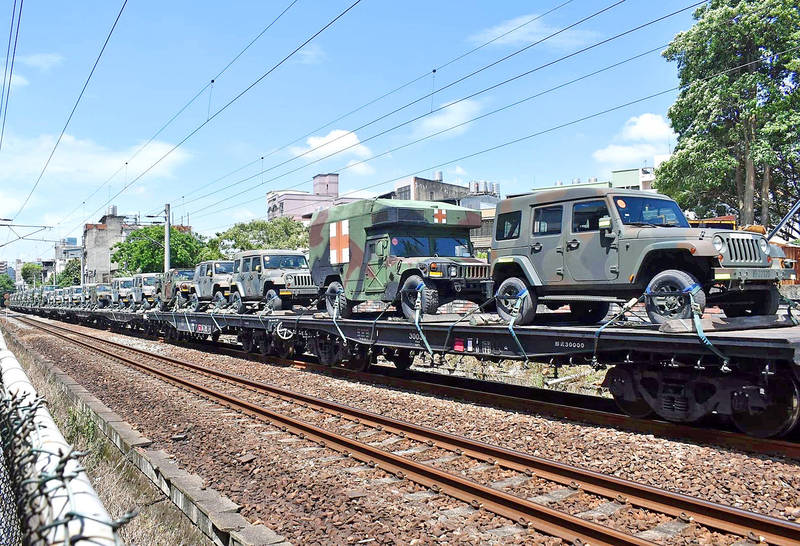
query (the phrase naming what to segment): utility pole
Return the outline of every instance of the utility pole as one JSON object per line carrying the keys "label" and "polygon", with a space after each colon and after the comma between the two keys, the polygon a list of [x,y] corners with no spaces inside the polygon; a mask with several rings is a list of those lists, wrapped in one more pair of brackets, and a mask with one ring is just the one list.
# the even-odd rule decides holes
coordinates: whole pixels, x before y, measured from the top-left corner
{"label": "utility pole", "polygon": [[165,216],[166,220],[165,224],[164,247],[164,273],[168,272],[170,268],[170,242],[171,220],[171,216],[170,205],[168,202],[165,206]]}

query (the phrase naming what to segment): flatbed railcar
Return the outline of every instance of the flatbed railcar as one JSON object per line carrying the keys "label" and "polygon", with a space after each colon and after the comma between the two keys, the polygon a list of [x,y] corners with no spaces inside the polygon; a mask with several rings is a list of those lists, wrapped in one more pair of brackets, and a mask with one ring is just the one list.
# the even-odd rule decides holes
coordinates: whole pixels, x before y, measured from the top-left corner
{"label": "flatbed railcar", "polygon": [[687,320],[685,332],[671,332],[652,324],[613,325],[605,327],[537,324],[515,328],[479,315],[468,318],[453,316],[431,316],[419,324],[375,315],[336,321],[316,311],[279,311],[271,314],[243,315],[227,312],[207,313],[150,311],[146,312],[12,305],[17,311],[106,328],[141,330],[151,335],[163,335],[168,339],[217,337],[235,334],[245,350],[285,357],[316,354],[322,364],[364,369],[381,355],[401,369],[409,367],[415,355],[423,354],[438,359],[447,354],[467,355],[486,360],[517,360],[547,362],[557,365],[588,365],[608,369],[604,386],[608,387],[621,409],[638,418],[654,415],[674,422],[694,422],[712,413],[728,416],[741,431],[759,437],[786,435],[800,420],[800,327],[788,316],[727,319],[721,327],[698,334]]}

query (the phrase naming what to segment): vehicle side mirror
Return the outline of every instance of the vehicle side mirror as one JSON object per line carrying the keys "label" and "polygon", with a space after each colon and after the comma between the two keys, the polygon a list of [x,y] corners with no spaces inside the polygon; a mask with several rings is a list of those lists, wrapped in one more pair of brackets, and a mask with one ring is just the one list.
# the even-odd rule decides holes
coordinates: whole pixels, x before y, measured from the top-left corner
{"label": "vehicle side mirror", "polygon": [[616,234],[613,229],[613,224],[610,216],[607,215],[602,217],[598,221],[598,226],[601,233],[606,237],[611,238],[615,238]]}
{"label": "vehicle side mirror", "polygon": [[262,269],[261,265],[256,265],[254,269],[255,272],[260,273]]}
{"label": "vehicle side mirror", "polygon": [[210,269],[209,269],[206,274],[208,277],[212,277],[213,275],[213,271]]}

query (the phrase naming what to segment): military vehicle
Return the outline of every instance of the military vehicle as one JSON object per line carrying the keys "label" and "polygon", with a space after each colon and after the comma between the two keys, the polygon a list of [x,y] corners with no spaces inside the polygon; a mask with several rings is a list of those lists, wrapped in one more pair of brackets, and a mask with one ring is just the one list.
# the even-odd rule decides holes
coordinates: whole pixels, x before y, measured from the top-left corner
{"label": "military vehicle", "polygon": [[172,308],[178,309],[183,307],[188,303],[191,292],[191,288],[194,277],[194,269],[173,268],[166,272],[159,280],[156,287],[156,306],[160,311],[164,312]]}
{"label": "military vehicle", "polygon": [[134,310],[141,308],[147,310],[155,306],[155,301],[156,289],[162,273],[141,273],[133,276],[133,284],[129,306]]}
{"label": "military vehicle", "polygon": [[111,280],[112,301],[112,305],[120,308],[129,306],[132,295],[133,283],[133,277],[118,277]]}
{"label": "military vehicle", "polygon": [[111,285],[106,283],[93,283],[86,285],[85,291],[88,291],[88,307],[102,309],[110,306],[112,302],[112,294]]}
{"label": "military vehicle", "polygon": [[52,305],[56,288],[56,286],[52,285],[46,285],[42,287],[41,306]]}
{"label": "military vehicle", "polygon": [[294,304],[307,305],[318,298],[319,290],[312,281],[307,261],[303,253],[295,250],[271,249],[243,251],[234,256],[234,269],[229,300],[233,308],[239,313],[245,313],[249,310],[258,308],[263,305],[269,305],[273,310],[292,309]]}
{"label": "military vehicle", "polygon": [[69,302],[68,306],[74,307],[78,307],[82,305],[83,301],[83,296],[82,294],[83,290],[82,286],[76,286],[68,287],[69,298]]}
{"label": "military vehicle", "polygon": [[469,230],[480,226],[481,217],[478,211],[444,203],[381,199],[371,199],[337,206],[313,213],[310,228],[310,258],[312,279],[317,286],[323,287],[328,314],[344,318],[351,317],[354,305],[366,301],[395,303],[409,320],[415,319],[418,294],[421,314],[434,314],[440,305],[456,299],[483,302],[492,291],[488,264],[474,257]]}
{"label": "military vehicle", "polygon": [[739,231],[691,228],[676,202],[663,195],[635,190],[581,187],[542,191],[506,199],[497,205],[491,255],[492,277],[497,287],[497,309],[502,318],[524,325],[533,322],[538,303],[555,310],[568,303],[572,319],[584,323],[596,323],[605,317],[612,302],[620,303],[648,292],[655,295],[646,299],[646,311],[651,321],[660,324],[670,319],[692,317],[688,291],[701,309],[707,304],[719,305],[728,317],[775,314],[780,299],[776,282],[794,277],[793,269],[781,267],[782,251],[759,234]]}
{"label": "military vehicle", "polygon": [[234,265],[234,261],[226,260],[203,261],[196,266],[189,296],[189,308],[193,311],[200,311],[213,302],[214,306],[218,308],[227,308]]}

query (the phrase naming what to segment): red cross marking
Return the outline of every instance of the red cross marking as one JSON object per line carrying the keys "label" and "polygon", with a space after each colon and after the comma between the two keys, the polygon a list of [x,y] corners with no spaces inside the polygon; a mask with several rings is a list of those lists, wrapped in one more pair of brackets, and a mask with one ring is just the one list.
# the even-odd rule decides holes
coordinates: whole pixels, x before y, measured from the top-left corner
{"label": "red cross marking", "polygon": [[330,264],[340,264],[349,262],[349,220],[342,220],[331,225],[330,230]]}
{"label": "red cross marking", "polygon": [[433,216],[434,216],[434,222],[437,223],[446,223],[446,218],[447,214],[445,209],[436,209]]}

